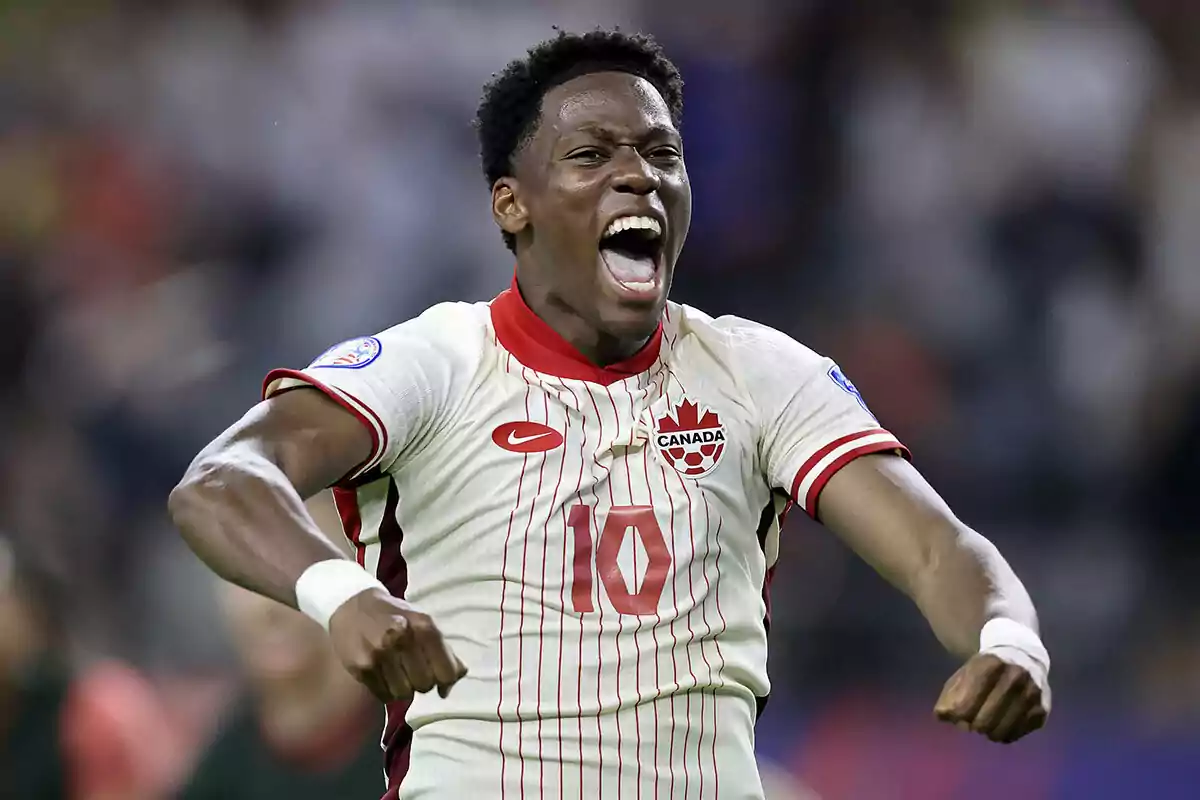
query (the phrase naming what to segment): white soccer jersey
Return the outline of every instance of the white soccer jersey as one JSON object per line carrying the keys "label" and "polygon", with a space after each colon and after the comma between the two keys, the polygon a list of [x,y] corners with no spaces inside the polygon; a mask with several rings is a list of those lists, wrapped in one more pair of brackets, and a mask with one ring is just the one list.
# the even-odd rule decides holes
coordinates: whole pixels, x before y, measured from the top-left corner
{"label": "white soccer jersey", "polygon": [[589,363],[528,309],[515,286],[488,304],[443,304],[383,333],[334,347],[304,370],[269,374],[264,394],[314,385],[356,415],[373,434],[374,453],[334,491],[345,527],[360,563],[433,619],[470,672],[445,700],[432,693],[390,709],[385,741],[389,797],[407,798],[761,798],[754,754],[754,721],[770,689],[767,673],[768,586],[777,556],[780,521],[793,501],[814,513],[819,492],[833,473],[858,455],[905,450],[870,414],[858,392],[833,363],[771,328],[733,317],[714,318],[671,302],[652,341],[630,361],[602,369]]}

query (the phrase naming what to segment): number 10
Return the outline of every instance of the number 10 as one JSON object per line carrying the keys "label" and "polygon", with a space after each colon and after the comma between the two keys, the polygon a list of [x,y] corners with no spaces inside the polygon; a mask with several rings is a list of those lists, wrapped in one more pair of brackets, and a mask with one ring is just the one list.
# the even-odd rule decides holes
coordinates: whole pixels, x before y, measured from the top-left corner
{"label": "number 10", "polygon": [[[612,506],[603,527],[595,551],[595,570],[613,607],[621,614],[638,615],[652,615],[656,613],[670,569],[671,556],[652,506]],[[579,614],[595,611],[592,595],[593,581],[592,509],[585,505],[575,505],[569,510],[568,523],[574,534],[573,582],[571,592],[573,609]],[[630,528],[639,537],[648,557],[646,572],[640,588],[631,594],[617,559],[626,534]]]}

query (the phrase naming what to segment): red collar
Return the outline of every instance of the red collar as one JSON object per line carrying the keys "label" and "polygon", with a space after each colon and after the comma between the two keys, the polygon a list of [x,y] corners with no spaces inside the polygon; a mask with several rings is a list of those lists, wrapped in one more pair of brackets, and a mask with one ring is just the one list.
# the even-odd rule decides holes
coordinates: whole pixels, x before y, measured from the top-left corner
{"label": "red collar", "polygon": [[662,338],[662,325],[661,321],[647,344],[633,356],[623,361],[604,367],[594,364],[564,339],[530,309],[522,298],[515,277],[512,286],[494,299],[491,304],[491,317],[499,342],[524,365],[539,372],[567,379],[582,380],[607,386],[648,370],[658,357]]}

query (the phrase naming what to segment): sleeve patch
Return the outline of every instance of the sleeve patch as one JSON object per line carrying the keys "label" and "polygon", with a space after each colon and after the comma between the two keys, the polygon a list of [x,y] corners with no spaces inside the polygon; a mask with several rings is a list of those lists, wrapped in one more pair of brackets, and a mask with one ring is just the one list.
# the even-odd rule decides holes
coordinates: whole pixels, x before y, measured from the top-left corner
{"label": "sleeve patch", "polygon": [[857,388],[835,363],[828,371],[828,375],[833,382],[841,389],[855,398],[858,403],[866,412],[874,417],[861,393]]}
{"label": "sleeve patch", "polygon": [[379,339],[375,337],[364,337],[347,341],[334,346],[314,360],[309,369],[319,368],[342,369],[360,369],[374,362],[382,352],[382,345]]}

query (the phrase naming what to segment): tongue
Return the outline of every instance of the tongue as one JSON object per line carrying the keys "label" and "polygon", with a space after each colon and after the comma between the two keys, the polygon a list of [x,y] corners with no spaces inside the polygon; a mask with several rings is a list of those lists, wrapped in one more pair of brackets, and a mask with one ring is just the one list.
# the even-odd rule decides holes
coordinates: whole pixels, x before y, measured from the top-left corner
{"label": "tongue", "polygon": [[655,274],[655,267],[654,260],[649,257],[634,257],[609,248],[601,251],[602,257],[611,274],[620,282],[624,284],[637,283],[645,283],[653,281]]}

